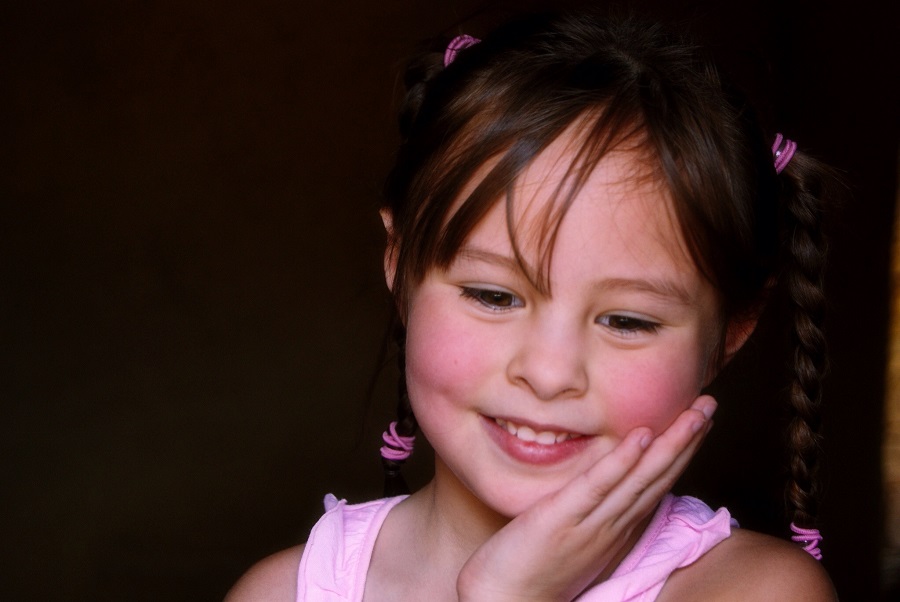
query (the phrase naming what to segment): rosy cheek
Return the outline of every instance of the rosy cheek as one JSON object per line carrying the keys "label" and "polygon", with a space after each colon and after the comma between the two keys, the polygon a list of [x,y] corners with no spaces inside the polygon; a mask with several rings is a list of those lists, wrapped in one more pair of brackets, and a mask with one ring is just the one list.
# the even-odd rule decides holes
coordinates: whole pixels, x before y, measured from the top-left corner
{"label": "rosy cheek", "polygon": [[461,385],[471,380],[477,370],[476,356],[471,352],[479,346],[463,329],[454,326],[453,321],[441,316],[439,305],[432,310],[425,304],[426,309],[411,312],[408,326],[406,356],[407,361],[406,368],[411,397],[431,398],[435,395],[454,397],[459,394]]}
{"label": "rosy cheek", "polygon": [[661,362],[657,360],[635,368],[622,376],[623,381],[619,383],[619,400],[608,409],[610,422],[621,436],[637,426],[646,426],[658,434],[665,430],[681,412],[688,408],[697,396],[700,386],[698,375],[698,369],[689,362],[679,361]]}

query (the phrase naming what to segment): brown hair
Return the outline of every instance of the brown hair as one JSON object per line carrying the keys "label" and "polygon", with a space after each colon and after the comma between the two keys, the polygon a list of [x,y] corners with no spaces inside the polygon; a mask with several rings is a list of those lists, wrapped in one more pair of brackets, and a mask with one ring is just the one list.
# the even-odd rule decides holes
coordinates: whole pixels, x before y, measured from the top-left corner
{"label": "brown hair", "polygon": [[[512,187],[524,168],[574,123],[579,129],[579,148],[538,242],[543,254],[534,274],[522,263],[511,221],[509,234],[524,269],[537,288],[549,288],[546,272],[560,219],[595,166],[611,149],[638,148],[654,174],[668,189],[683,237],[697,269],[718,289],[725,320],[755,318],[774,283],[783,283],[795,310],[795,375],[791,396],[797,417],[791,422],[792,477],[788,492],[796,523],[811,527],[815,516],[815,465],[821,380],[825,367],[825,344],[821,331],[823,300],[821,283],[825,245],[818,233],[824,168],[798,153],[781,176],[775,174],[769,140],[746,101],[726,84],[700,50],[659,26],[628,18],[605,19],[591,14],[525,16],[499,28],[478,44],[461,51],[453,63],[443,67],[443,47],[414,59],[406,73],[407,97],[399,119],[403,141],[386,186],[385,207],[393,217],[392,252],[396,252],[397,268],[392,290],[401,316],[405,313],[407,294],[430,269],[447,267],[468,235],[493,205],[504,198],[510,214]],[[401,375],[398,431],[410,435],[416,428]],[[467,197],[459,201],[464,189],[489,161],[492,166]],[[397,464],[386,460],[386,468],[396,474]],[[402,330],[398,335],[402,360]]]}

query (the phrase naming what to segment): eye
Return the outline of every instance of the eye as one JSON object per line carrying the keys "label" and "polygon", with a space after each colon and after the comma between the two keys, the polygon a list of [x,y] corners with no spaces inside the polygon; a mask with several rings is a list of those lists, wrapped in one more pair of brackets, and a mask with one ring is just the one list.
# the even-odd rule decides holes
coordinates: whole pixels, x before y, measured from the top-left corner
{"label": "eye", "polygon": [[660,325],[658,323],[632,316],[617,314],[601,316],[598,320],[599,323],[619,333],[628,335],[643,332],[654,333],[658,331]]}
{"label": "eye", "polygon": [[523,307],[525,303],[514,294],[500,290],[471,287],[461,287],[461,295],[466,298],[472,299],[491,310],[500,311]]}

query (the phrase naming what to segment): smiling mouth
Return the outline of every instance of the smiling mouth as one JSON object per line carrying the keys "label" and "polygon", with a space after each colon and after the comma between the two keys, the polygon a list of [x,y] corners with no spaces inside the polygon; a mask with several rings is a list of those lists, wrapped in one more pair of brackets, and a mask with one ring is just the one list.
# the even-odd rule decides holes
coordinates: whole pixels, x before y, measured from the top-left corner
{"label": "smiling mouth", "polygon": [[519,425],[511,421],[499,418],[494,418],[496,423],[510,434],[525,442],[536,443],[542,445],[551,445],[575,439],[582,437],[582,435],[574,433],[551,431],[536,431],[530,427],[523,425]]}

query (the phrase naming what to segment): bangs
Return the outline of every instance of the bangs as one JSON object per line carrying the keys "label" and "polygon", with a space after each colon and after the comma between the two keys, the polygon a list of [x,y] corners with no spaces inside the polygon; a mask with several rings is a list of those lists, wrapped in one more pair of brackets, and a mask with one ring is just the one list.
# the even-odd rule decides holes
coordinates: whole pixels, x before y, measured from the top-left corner
{"label": "bangs", "polygon": [[[718,75],[691,46],[672,46],[673,40],[654,30],[623,22],[604,28],[565,18],[560,23],[540,21],[520,23],[460,52],[452,65],[437,68],[418,101],[416,117],[405,122],[404,140],[385,191],[393,220],[392,244],[398,260],[392,291],[402,315],[410,289],[431,269],[447,269],[473,229],[498,202],[504,202],[510,241],[523,274],[538,291],[550,293],[549,266],[562,219],[594,170],[610,152],[629,151],[636,157],[633,177],[655,179],[671,201],[667,208],[698,271],[724,294],[728,316],[750,305],[775,260],[774,229],[775,197],[772,178],[759,177],[771,171],[771,153],[765,145],[751,144],[744,139],[745,122],[752,117],[744,105],[729,103]],[[520,207],[515,188],[526,169],[562,135],[572,135],[565,174],[527,231],[519,230],[513,218]],[[528,262],[521,249],[526,245],[538,250]]]}
{"label": "bangs", "polygon": [[[644,160],[636,165],[636,178],[658,172],[658,162],[648,154],[640,120],[630,111],[614,110],[629,103],[617,103],[605,107],[589,106],[582,100],[574,107],[565,102],[552,102],[515,112],[507,108],[494,107],[495,116],[481,112],[460,129],[442,152],[435,153],[410,191],[417,212],[395,217],[396,242],[400,243],[394,292],[402,305],[409,288],[420,282],[429,269],[446,269],[474,228],[498,202],[504,202],[509,236],[517,262],[530,283],[541,292],[550,293],[549,264],[561,221],[599,162],[611,151],[631,151]],[[528,232],[521,232],[514,221],[515,210],[522,201],[515,189],[523,174],[538,156],[558,140],[569,133],[572,137],[565,154],[569,165]],[[532,262],[527,261],[522,251],[523,244],[532,245],[539,252]],[[492,127],[482,127],[487,121]]]}
{"label": "bangs", "polygon": [[[611,152],[628,152],[639,158],[647,153],[641,142],[644,137],[636,127],[608,123],[603,111],[594,110],[577,116],[560,130],[532,145],[516,143],[492,163],[492,167],[474,175],[477,184],[468,184],[472,192],[456,202],[432,251],[430,267],[447,268],[473,229],[499,201],[505,204],[507,230],[515,258],[524,276],[536,290],[551,295],[549,270],[560,226],[572,203],[584,187],[600,161]],[[550,147],[564,138],[568,138],[558,161],[567,162],[562,177],[526,223],[515,217],[529,208],[531,200],[519,187],[525,173],[542,153],[547,152]],[[649,172],[642,162],[635,164],[634,178],[645,178]],[[531,259],[527,259],[522,249],[526,246],[536,250]]]}

